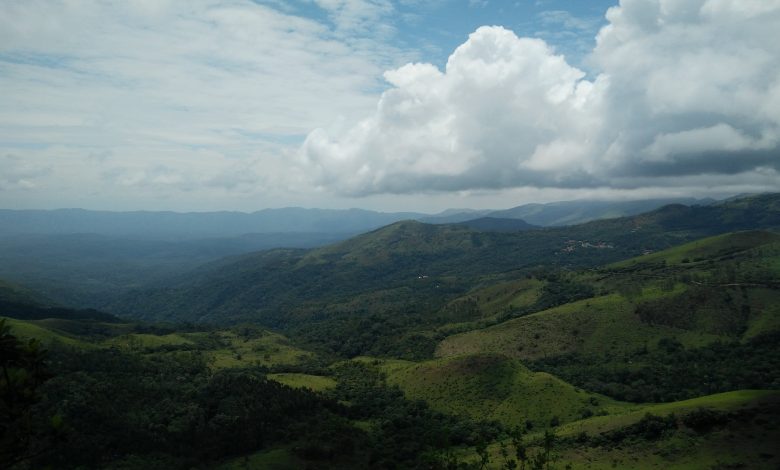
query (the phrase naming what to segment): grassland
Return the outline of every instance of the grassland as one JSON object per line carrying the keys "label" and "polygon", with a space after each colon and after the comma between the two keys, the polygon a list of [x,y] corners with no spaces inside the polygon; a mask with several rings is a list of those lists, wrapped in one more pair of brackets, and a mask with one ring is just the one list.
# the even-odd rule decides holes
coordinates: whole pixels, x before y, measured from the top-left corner
{"label": "grassland", "polygon": [[296,364],[314,355],[312,353],[292,346],[286,338],[279,334],[266,331],[261,336],[253,338],[242,337],[230,331],[220,331],[216,334],[223,347],[209,352],[212,367],[216,369],[247,366],[248,365],[263,365],[263,366]]}
{"label": "grassland", "polygon": [[604,296],[580,301],[512,320],[480,330],[449,336],[437,346],[436,357],[445,357],[486,352],[502,354],[524,360],[532,360],[569,353],[608,353],[617,354],[646,345],[653,347],[660,338],[675,337],[684,344],[694,346],[708,343],[720,339],[716,335],[661,326],[655,326],[644,323],[636,316],[634,304],[617,293]]}
{"label": "grassland", "polygon": [[[313,353],[293,346],[285,336],[265,330],[247,337],[239,334],[232,330],[222,330],[207,332],[181,332],[156,334],[148,333],[132,333],[132,324],[107,324],[91,321],[76,321],[60,319],[22,320],[6,318],[13,334],[23,338],[36,338],[47,346],[61,345],[82,348],[109,348],[114,347],[151,354],[180,350],[198,350],[204,353],[212,369],[220,369],[253,366],[274,366],[295,365],[308,358],[313,357]],[[328,386],[324,380],[311,386],[320,388]]]}
{"label": "grassland", "polygon": [[780,427],[776,426],[780,407],[780,391],[735,391],[672,403],[647,405],[636,410],[608,418],[598,417],[562,426],[558,432],[563,437],[576,435],[581,432],[594,435],[637,423],[647,413],[662,416],[674,413],[678,418],[702,408],[729,413],[736,417],[729,424],[704,433],[698,433],[688,429],[682,429],[652,441],[635,440],[614,445],[590,446],[573,444],[571,440],[559,450],[559,466],[571,465],[571,469],[605,469],[609,468],[666,469],[736,468],[775,469],[780,465],[780,455],[775,444],[780,441]]}
{"label": "grassland", "polygon": [[106,346],[113,346],[131,349],[158,349],[167,346],[172,346],[195,345],[194,341],[186,336],[186,334],[175,333],[160,335],[149,334],[131,333],[106,340],[103,344]]}
{"label": "grassland", "polygon": [[[620,468],[641,470],[652,469],[676,469],[681,470],[741,468],[776,469],[780,463],[780,455],[775,444],[780,441],[780,426],[776,425],[780,414],[780,392],[774,391],[744,390],[701,397],[696,399],[664,404],[635,405],[613,415],[590,418],[562,425],[555,430],[558,442],[553,453],[555,457],[554,468],[601,470]],[[676,429],[669,430],[654,439],[634,437],[616,441],[600,441],[596,446],[588,438],[624,429],[638,423],[648,412],[658,417],[674,414],[677,419]],[[730,421],[705,431],[695,431],[682,424],[686,415],[704,409],[728,414]],[[487,468],[494,469],[504,468],[499,443],[493,443],[488,449],[491,461]],[[541,432],[531,432],[526,438],[532,453],[540,450],[533,444],[541,438]],[[478,458],[471,450],[462,450],[459,456],[465,461],[475,462]]]}
{"label": "grassland", "polygon": [[6,322],[11,329],[11,333],[23,339],[37,339],[46,346],[50,346],[57,344],[81,348],[90,348],[95,346],[91,343],[66,332],[42,326],[35,321],[28,321],[6,318]]}
{"label": "grassland", "polygon": [[771,232],[761,231],[747,231],[719,235],[698,240],[655,253],[650,254],[611,264],[608,268],[617,269],[640,265],[651,265],[664,262],[668,265],[680,265],[727,257],[737,253],[752,250],[767,245],[777,244],[780,240],[780,235]]}
{"label": "grassland", "polygon": [[546,373],[533,373],[516,360],[499,355],[484,354],[440,359],[417,363],[393,361],[379,365],[387,375],[388,384],[399,386],[408,399],[425,401],[434,409],[446,413],[466,416],[476,419],[496,420],[508,426],[523,425],[529,422],[536,426],[544,427],[554,420],[561,423],[579,419],[585,414],[613,413],[627,406],[603,396],[582,391]]}
{"label": "grassland", "polygon": [[437,321],[445,324],[435,329],[436,334],[449,334],[483,328],[498,321],[500,317],[516,309],[529,308],[539,300],[546,282],[535,278],[525,278],[523,279],[500,282],[476,288],[465,295],[452,300],[437,313]]}
{"label": "grassland", "polygon": [[665,416],[670,414],[683,415],[692,411],[703,408],[719,411],[732,412],[780,405],[780,392],[764,390],[739,390],[700,397],[692,399],[669,403],[634,405],[626,408],[624,412],[608,416],[597,416],[564,425],[557,430],[561,436],[573,436],[583,432],[591,435],[595,435],[633,424],[639,421],[645,414],[649,413],[659,416]]}
{"label": "grassland", "polygon": [[444,357],[485,352],[499,353],[525,360],[533,360],[570,353],[615,355],[645,347],[652,348],[663,338],[674,338],[687,347],[697,347],[721,340],[748,339],[780,329],[780,292],[777,287],[780,276],[780,235],[767,232],[740,232],[712,237],[608,266],[603,271],[578,273],[579,282],[590,282],[600,296],[563,305],[487,327],[449,336],[437,345],[436,357]]}
{"label": "grassland", "polygon": [[335,388],[337,384],[335,380],[329,377],[323,376],[299,373],[274,373],[266,375],[268,378],[293,388],[305,388],[314,391],[325,391]]}

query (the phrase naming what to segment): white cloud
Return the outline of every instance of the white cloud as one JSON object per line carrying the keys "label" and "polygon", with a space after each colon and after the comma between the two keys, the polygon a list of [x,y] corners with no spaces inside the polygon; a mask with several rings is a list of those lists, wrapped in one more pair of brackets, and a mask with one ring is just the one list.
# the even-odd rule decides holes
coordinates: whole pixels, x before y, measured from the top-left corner
{"label": "white cloud", "polygon": [[[357,32],[362,34],[371,33],[377,26],[381,20],[394,12],[394,8],[391,2],[387,0],[312,0],[321,8],[327,11],[331,19],[339,32],[353,34]],[[386,29],[380,28],[380,30],[389,31]]]}
{"label": "white cloud", "polygon": [[[130,189],[144,183],[151,199],[162,188],[191,188],[202,184],[202,192],[181,194],[179,207],[198,207],[203,201],[230,200],[227,191],[251,190],[256,196],[289,189],[287,179],[300,180],[290,162],[282,161],[312,128],[328,125],[340,116],[349,121],[370,111],[382,86],[381,72],[408,60],[408,55],[372,37],[351,36],[314,20],[244,0],[152,1],[50,1],[0,2],[0,152],[16,154],[31,166],[47,166],[53,171],[37,180],[41,198],[51,205],[80,200],[85,187],[101,195],[100,203],[123,202],[139,196]],[[339,26],[369,28],[373,21],[382,20],[382,1],[321,1],[333,7]],[[5,201],[31,197],[9,192],[22,185],[5,182],[0,197]],[[1,160],[0,173],[11,173],[10,163]],[[119,180],[103,179],[102,174],[124,174]],[[84,158],[107,153],[112,158]]]}
{"label": "white cloud", "polygon": [[443,72],[428,64],[411,64],[384,74],[392,87],[383,94],[374,113],[354,126],[337,132],[312,131],[301,149],[302,161],[316,176],[318,184],[338,192],[355,195],[523,187],[591,188],[596,187],[650,187],[704,185],[727,174],[732,186],[780,184],[780,1],[694,0],[624,0],[606,13],[609,24],[600,31],[590,60],[598,74],[591,80],[556,54],[541,40],[516,37],[512,32],[496,27],[482,27],[452,54]]}
{"label": "white cloud", "polygon": [[583,46],[582,34],[597,23],[562,12],[547,12],[536,18],[557,50],[541,39],[520,38],[502,28],[481,28],[452,54],[445,69],[414,61],[418,56],[389,45],[408,25],[394,29],[398,14],[419,0],[301,0],[297,2],[229,0],[66,1],[0,2],[0,156],[0,205],[18,207],[86,206],[95,208],[250,209],[271,205],[355,205],[352,195],[384,209],[422,203],[419,192],[440,209],[452,198],[485,206],[511,197],[548,199],[547,195],[661,194],[667,192],[700,194],[713,188],[743,190],[779,187],[780,95],[780,0],[625,0],[607,14],[608,21],[586,63],[588,76],[559,55],[570,39],[554,39],[555,29]]}

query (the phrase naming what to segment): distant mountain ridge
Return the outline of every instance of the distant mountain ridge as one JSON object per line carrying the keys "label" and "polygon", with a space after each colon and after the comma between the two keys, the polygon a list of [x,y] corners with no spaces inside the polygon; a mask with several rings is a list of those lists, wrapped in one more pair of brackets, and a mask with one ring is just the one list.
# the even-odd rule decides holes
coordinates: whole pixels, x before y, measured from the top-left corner
{"label": "distant mountain ridge", "polygon": [[459,223],[487,217],[498,219],[521,219],[532,225],[543,226],[570,225],[600,219],[634,215],[674,203],[706,205],[712,203],[712,199],[677,198],[633,201],[567,201],[544,204],[527,204],[504,210],[449,209],[434,215],[415,212],[382,212],[360,209],[309,209],[294,207],[262,210],[250,213],[225,211],[207,212],[134,211],[128,212],[92,211],[83,209],[21,210],[0,209],[0,236],[37,234],[44,235],[94,234],[111,236],[168,239],[231,237],[253,233],[269,234],[290,233],[342,234],[344,238],[404,220],[414,220],[435,224]]}
{"label": "distant mountain ridge", "polygon": [[321,209],[284,208],[280,209],[266,209],[251,213],[222,211],[218,212],[150,212],[144,211],[126,212],[92,211],[80,209],[34,210],[0,210],[0,235],[29,234],[62,234],[85,233],[129,237],[172,238],[195,238],[228,237],[254,233],[340,233],[346,236],[370,230],[402,220],[422,218],[425,214],[410,212],[387,213],[358,209],[339,210]]}
{"label": "distant mountain ridge", "polygon": [[677,198],[667,198],[663,199],[655,199],[628,201],[601,201],[595,200],[573,201],[564,201],[541,204],[526,204],[505,210],[493,211],[489,213],[489,217],[521,219],[530,224],[542,226],[557,226],[574,225],[595,220],[630,216],[654,210],[661,207],[672,204],[682,204],[687,206],[698,205],[708,205],[714,203],[715,199]]}
{"label": "distant mountain ridge", "polygon": [[478,231],[489,231],[506,232],[521,231],[542,228],[528,223],[522,219],[506,218],[500,218],[487,216],[458,223],[457,225],[462,225]]}

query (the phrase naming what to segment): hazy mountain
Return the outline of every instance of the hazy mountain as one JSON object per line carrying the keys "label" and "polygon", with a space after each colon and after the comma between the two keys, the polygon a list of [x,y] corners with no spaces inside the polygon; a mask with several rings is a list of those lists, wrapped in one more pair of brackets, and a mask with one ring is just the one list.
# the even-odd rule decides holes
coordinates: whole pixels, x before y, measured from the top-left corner
{"label": "hazy mountain", "polygon": [[93,211],[81,209],[34,210],[14,210],[0,209],[0,236],[27,234],[64,234],[87,233],[112,236],[168,239],[230,237],[251,233],[297,233],[342,234],[344,238],[352,234],[361,233],[403,220],[417,220],[427,223],[441,224],[465,222],[483,217],[521,219],[533,225],[548,226],[569,225],[597,219],[633,215],[673,203],[691,204],[707,204],[713,201],[688,198],[620,202],[596,201],[569,201],[544,204],[528,204],[505,210],[449,209],[434,215],[411,212],[399,212],[389,213],[358,209],[339,210],[292,208],[268,209],[250,213],[238,212],[155,212],[143,211],[125,212]]}
{"label": "hazy mountain", "polygon": [[514,218],[521,219],[533,225],[548,226],[554,226],[573,225],[594,220],[630,216],[650,211],[669,204],[700,205],[705,205],[713,203],[713,199],[677,198],[657,199],[630,201],[565,201],[542,204],[527,204],[504,210],[490,212],[488,216],[499,218]]}
{"label": "hazy mountain", "polygon": [[308,248],[326,245],[346,238],[348,234],[322,233],[247,234],[235,237],[165,240],[76,233],[66,234],[8,235],[0,238],[0,276],[31,287],[62,304],[83,307],[95,306],[105,296],[115,296],[125,290],[157,285],[165,279],[191,270],[202,264],[226,257],[279,247]]}
{"label": "hazy mountain", "polygon": [[458,223],[458,225],[462,225],[478,231],[514,232],[534,229],[539,227],[528,223],[521,219],[486,217],[483,217]]}
{"label": "hazy mountain", "polygon": [[233,212],[127,212],[92,211],[79,209],[37,210],[0,210],[0,235],[21,234],[62,234],[87,233],[127,237],[166,238],[186,238],[229,237],[251,233],[329,233],[352,234],[366,231],[401,220],[419,218],[426,215],[412,212],[386,213],[358,209],[338,210],[291,208],[267,209],[251,213]]}
{"label": "hazy mountain", "polygon": [[489,209],[485,210],[457,209],[449,209],[438,214],[418,219],[421,222],[433,224],[446,224],[464,222],[486,216],[494,211]]}

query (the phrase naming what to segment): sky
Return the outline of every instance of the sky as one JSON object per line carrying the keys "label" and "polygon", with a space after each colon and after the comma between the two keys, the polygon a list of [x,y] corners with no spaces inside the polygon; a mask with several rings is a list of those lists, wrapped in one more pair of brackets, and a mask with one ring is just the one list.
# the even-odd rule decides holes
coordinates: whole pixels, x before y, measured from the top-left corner
{"label": "sky", "polygon": [[632,199],[679,196],[716,197],[780,189],[780,0],[270,0],[0,0],[0,209],[46,209],[70,207],[104,210],[246,211],[291,206],[434,212],[448,208],[507,208],[525,203],[578,199]]}

